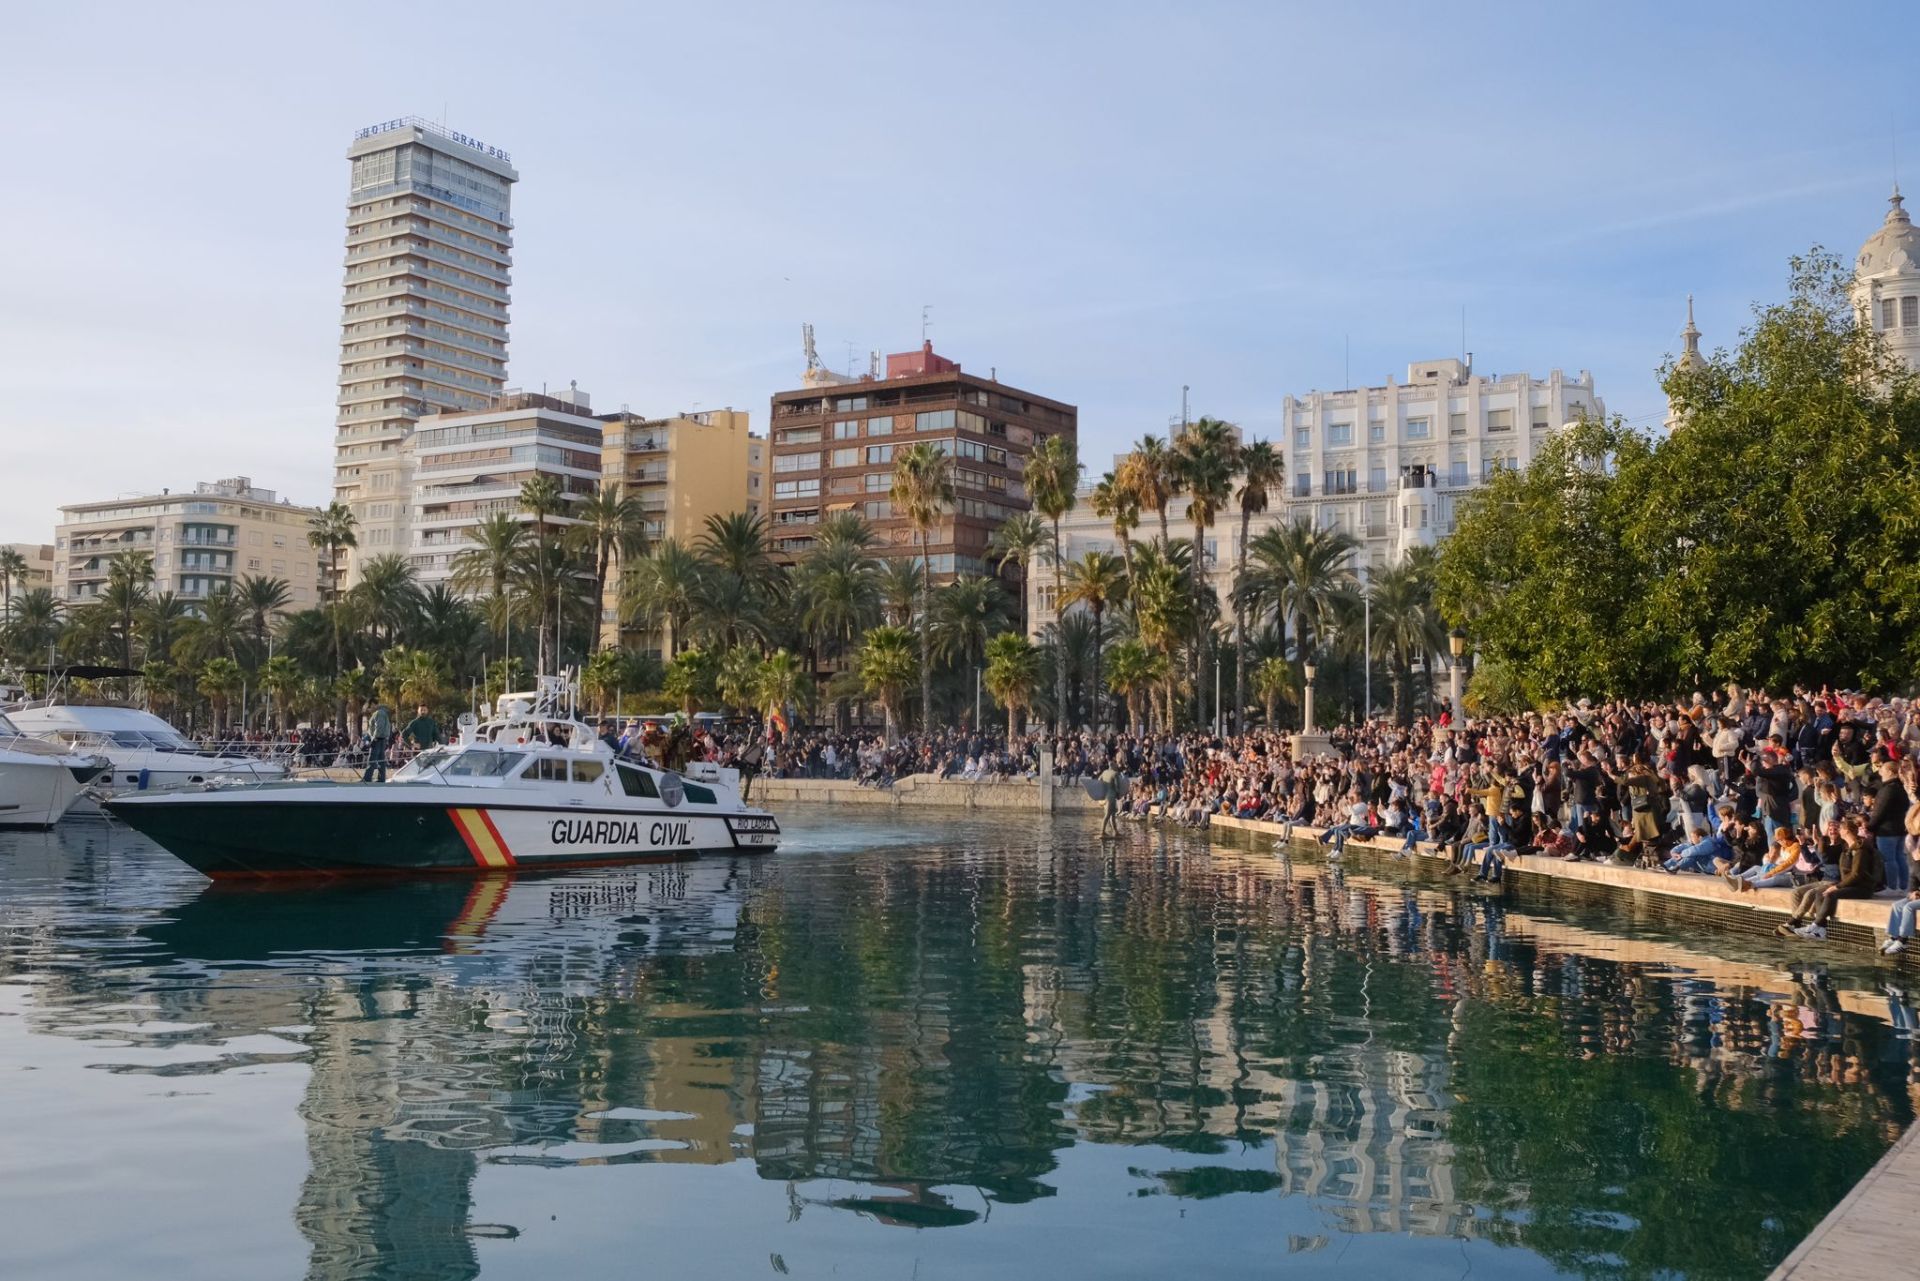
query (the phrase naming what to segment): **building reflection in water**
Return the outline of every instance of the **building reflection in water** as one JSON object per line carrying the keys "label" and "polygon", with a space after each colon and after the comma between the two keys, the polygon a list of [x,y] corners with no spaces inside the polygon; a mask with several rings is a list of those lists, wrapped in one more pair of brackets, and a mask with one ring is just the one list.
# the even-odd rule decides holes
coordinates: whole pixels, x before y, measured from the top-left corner
{"label": "building reflection in water", "polygon": [[[1059,1155],[1072,1144],[1137,1145],[1136,1195],[1298,1197],[1316,1209],[1320,1228],[1289,1237],[1304,1252],[1340,1232],[1472,1236],[1525,1245],[1570,1268],[1595,1249],[1586,1223],[1617,1186],[1663,1174],[1660,1143],[1718,1144],[1739,1158],[1795,1153],[1788,1195],[1751,1194],[1730,1204],[1758,1257],[1810,1225],[1807,1204],[1829,1204],[1910,1118],[1911,1042],[1892,1035],[1884,1002],[1766,964],[1725,962],[1671,940],[1619,937],[1505,910],[1495,901],[1196,846],[1133,843],[697,863],[646,873],[264,893],[203,892],[164,910],[11,912],[0,964],[8,975],[43,969],[32,1025],[55,1034],[97,1022],[101,1006],[139,1000],[211,1040],[288,1029],[311,1073],[302,1106],[311,1165],[294,1212],[316,1278],[477,1275],[476,1241],[516,1227],[472,1222],[473,1187],[485,1167],[750,1162],[759,1177],[788,1184],[790,1214],[854,1211],[879,1224],[960,1227],[1059,1191]],[[1653,1200],[1611,1208],[1649,1230],[1652,1267],[1686,1267],[1685,1249],[1651,1230],[1670,1209]],[[91,850],[61,867],[62,895],[85,894]],[[102,965],[52,967],[50,956],[91,949]]]}

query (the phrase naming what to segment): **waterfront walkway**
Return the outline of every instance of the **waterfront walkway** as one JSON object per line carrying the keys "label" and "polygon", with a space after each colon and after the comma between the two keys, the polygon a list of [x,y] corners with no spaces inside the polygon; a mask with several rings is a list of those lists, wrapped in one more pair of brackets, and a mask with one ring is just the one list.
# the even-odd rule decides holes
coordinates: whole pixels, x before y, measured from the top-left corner
{"label": "waterfront walkway", "polygon": [[[1527,887],[1590,893],[1633,901],[1655,901],[1672,908],[1709,915],[1717,924],[1745,925],[1770,932],[1787,919],[1791,905],[1791,892],[1781,889],[1738,893],[1716,876],[1683,873],[1675,874],[1591,862],[1571,862],[1547,857],[1507,855],[1504,878]],[[1875,946],[1883,934],[1892,899],[1843,899],[1829,928],[1829,943],[1807,942],[1808,950],[1842,944],[1850,951]],[[1213,831],[1281,838],[1287,829],[1284,824],[1216,816],[1212,821]],[[1402,846],[1400,838],[1349,839],[1347,849],[1392,857]],[[1422,864],[1443,865],[1446,861],[1438,846],[1423,843],[1415,856]],[[1294,824],[1294,839],[1313,840],[1322,829]]]}
{"label": "waterfront walkway", "polygon": [[1920,1127],[1911,1128],[1770,1276],[1771,1281],[1860,1281],[1864,1278],[1890,1278],[1915,1275],[1917,1257],[1920,1253],[1920,1229],[1916,1229],[1913,1207],[1920,1202]]}

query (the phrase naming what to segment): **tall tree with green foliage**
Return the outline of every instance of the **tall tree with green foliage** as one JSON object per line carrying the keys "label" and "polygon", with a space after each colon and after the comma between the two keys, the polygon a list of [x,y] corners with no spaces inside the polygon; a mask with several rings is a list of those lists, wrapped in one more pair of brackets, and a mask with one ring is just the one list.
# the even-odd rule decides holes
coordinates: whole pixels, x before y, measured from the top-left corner
{"label": "tall tree with green foliage", "polygon": [[[1061,526],[1064,516],[1074,508],[1081,469],[1074,440],[1067,435],[1052,435],[1041,442],[1030,455],[1024,469],[1025,483],[1033,508],[1051,523],[1052,541],[1049,562],[1053,566],[1057,611],[1059,590],[1063,584]],[[1068,724],[1067,671],[1065,662],[1056,662],[1057,688],[1054,713],[1055,733],[1063,731]]]}
{"label": "tall tree with green foliage", "polygon": [[1125,591],[1124,567],[1120,559],[1107,553],[1092,551],[1066,566],[1065,583],[1059,598],[1059,609],[1062,615],[1074,605],[1084,605],[1092,616],[1095,642],[1092,655],[1093,727],[1097,731],[1101,726],[1102,663],[1105,634],[1104,620],[1108,608],[1122,598]]}
{"label": "tall tree with green foliage", "polygon": [[[1208,617],[1212,611],[1203,608],[1204,597],[1212,592],[1212,565],[1205,551],[1205,538],[1219,512],[1232,500],[1234,478],[1238,474],[1240,449],[1236,429],[1224,421],[1205,416],[1185,429],[1175,443],[1176,472],[1189,499],[1187,514],[1193,525],[1192,584],[1195,595],[1193,655],[1197,666],[1210,649],[1204,642],[1209,630]],[[1193,709],[1195,722],[1199,724],[1207,671],[1200,669],[1193,684]]]}
{"label": "tall tree with green foliage", "polygon": [[921,570],[918,628],[920,645],[919,674],[921,689],[921,715],[923,728],[930,730],[932,707],[931,614],[929,594],[932,575],[928,543],[932,527],[954,504],[952,459],[944,450],[927,441],[896,451],[890,497],[894,511],[909,521],[919,551]]}
{"label": "tall tree with green foliage", "polygon": [[887,624],[870,629],[865,635],[859,654],[857,666],[860,680],[867,693],[881,701],[885,717],[886,738],[889,743],[897,741],[901,716],[900,701],[917,674],[912,635],[906,628]]}
{"label": "tall tree with green foliage", "polygon": [[1239,589],[1246,575],[1252,516],[1268,511],[1272,495],[1283,487],[1285,478],[1285,455],[1269,441],[1255,440],[1243,446],[1240,455],[1241,482],[1237,498],[1240,515],[1240,536],[1236,553],[1233,594],[1235,649],[1235,711],[1232,723],[1235,729],[1245,729],[1247,657],[1246,610],[1245,599]]}
{"label": "tall tree with green foliage", "polygon": [[1017,741],[1017,719],[1019,714],[1031,706],[1038,686],[1040,673],[1040,654],[1026,636],[1018,632],[1008,631],[995,636],[986,646],[984,682],[989,692],[1007,711],[1007,744],[1012,751]]}

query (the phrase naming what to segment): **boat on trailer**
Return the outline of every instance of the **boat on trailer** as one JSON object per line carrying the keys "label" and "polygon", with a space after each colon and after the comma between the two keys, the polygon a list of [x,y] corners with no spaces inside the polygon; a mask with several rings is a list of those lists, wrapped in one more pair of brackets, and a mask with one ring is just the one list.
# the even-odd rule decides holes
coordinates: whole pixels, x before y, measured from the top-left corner
{"label": "boat on trailer", "polygon": [[681,773],[617,754],[571,714],[571,689],[564,677],[542,677],[534,693],[502,695],[492,720],[463,716],[458,741],[422,752],[385,783],[286,782],[126,794],[105,802],[108,812],[212,878],[413,873],[474,873],[672,860],[705,854],[773,850],[781,837],[775,816],[741,801],[737,772],[701,762]]}

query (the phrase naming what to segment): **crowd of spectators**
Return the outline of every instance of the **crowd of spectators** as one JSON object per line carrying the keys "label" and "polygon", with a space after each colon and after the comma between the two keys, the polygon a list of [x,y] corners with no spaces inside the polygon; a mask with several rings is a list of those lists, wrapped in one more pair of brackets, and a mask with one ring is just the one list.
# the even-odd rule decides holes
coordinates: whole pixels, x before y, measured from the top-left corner
{"label": "crowd of spectators", "polygon": [[1407,855],[1424,843],[1447,855],[1449,872],[1495,883],[1513,853],[1717,876],[1742,895],[1779,891],[1791,912],[1781,931],[1819,939],[1842,899],[1893,895],[1887,950],[1901,950],[1920,925],[1920,776],[1920,703],[1826,690],[1774,694],[1731,688],[1669,702],[1580,703],[1560,711],[1453,723],[1445,713],[1403,726],[1380,720],[1330,731],[1331,754],[1295,762],[1284,734],[1259,731],[1225,737],[1199,732],[1145,735],[1083,731],[1051,738],[1037,732],[1009,747],[999,736],[948,730],[887,745],[878,735],[798,734],[776,744],[773,770],[782,777],[850,778],[882,787],[907,774],[1028,777],[1038,772],[1040,751],[1050,749],[1058,779],[1114,779],[1118,818],[1203,826],[1220,814],[1314,828],[1337,855],[1352,836],[1396,837]]}

